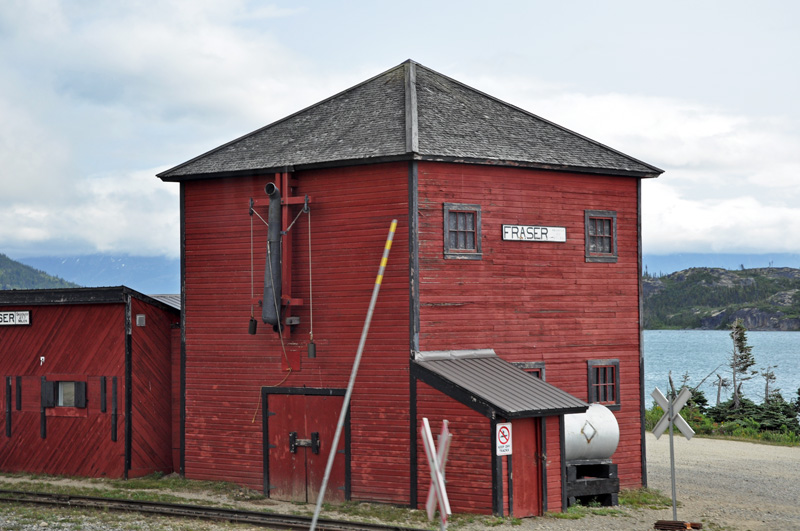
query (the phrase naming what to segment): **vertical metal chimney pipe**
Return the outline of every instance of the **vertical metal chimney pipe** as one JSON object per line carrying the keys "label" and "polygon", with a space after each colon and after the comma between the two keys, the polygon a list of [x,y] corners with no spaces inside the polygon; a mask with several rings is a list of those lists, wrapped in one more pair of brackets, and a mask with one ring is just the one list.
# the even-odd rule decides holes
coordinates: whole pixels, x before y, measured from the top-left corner
{"label": "vertical metal chimney pipe", "polygon": [[262,307],[262,319],[265,324],[271,324],[277,331],[279,326],[281,303],[281,289],[282,285],[281,258],[281,192],[274,183],[268,183],[265,187],[265,191],[270,200],[268,216],[268,235],[267,250]]}

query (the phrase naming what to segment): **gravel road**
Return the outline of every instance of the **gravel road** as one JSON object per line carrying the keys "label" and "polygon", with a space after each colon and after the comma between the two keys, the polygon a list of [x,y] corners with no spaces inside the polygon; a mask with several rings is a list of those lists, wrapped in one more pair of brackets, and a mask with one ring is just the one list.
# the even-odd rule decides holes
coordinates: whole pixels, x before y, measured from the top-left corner
{"label": "gravel road", "polygon": [[[771,446],[740,442],[695,438],[691,441],[675,436],[678,520],[703,523],[703,529],[717,531],[800,530],[800,448]],[[247,526],[220,525],[207,522],[180,522],[173,520],[106,513],[103,517],[82,515],[78,519],[53,516],[46,521],[32,517],[24,511],[9,511],[0,506],[0,529],[36,530],[49,529],[64,529],[88,531],[111,529],[164,530],[181,530],[200,529],[208,531],[251,529]],[[489,527],[484,524],[471,524],[460,529],[470,531],[491,529],[501,531],[555,530],[591,530],[604,531],[649,530],[657,520],[673,520],[671,507],[657,510],[647,509],[638,510],[623,508],[624,516],[589,516],[576,520],[557,519],[552,517],[523,519],[520,525],[507,524]],[[649,486],[671,496],[668,435],[657,441],[649,432],[647,436]],[[270,500],[263,500],[258,504],[273,511],[287,513],[313,511],[313,506],[306,507]],[[196,493],[191,495],[191,502],[203,504],[203,499]],[[4,481],[25,481],[29,478],[0,477]],[[254,508],[252,504],[236,503],[246,509]],[[80,482],[75,480],[59,479],[55,482]],[[209,495],[206,499],[213,500],[215,496]]]}
{"label": "gravel road", "polygon": [[[703,523],[703,529],[741,531],[779,531],[800,530],[800,448],[763,445],[743,442],[694,438],[690,442],[676,434],[675,441],[677,508],[677,520]],[[628,516],[589,516],[579,520],[567,520],[548,518],[525,519],[520,526],[500,526],[492,529],[508,531],[545,530],[651,530],[656,520],[673,520],[672,507],[656,510],[624,510]],[[647,433],[648,485],[671,498],[669,438],[666,434],[658,440],[650,433]]]}

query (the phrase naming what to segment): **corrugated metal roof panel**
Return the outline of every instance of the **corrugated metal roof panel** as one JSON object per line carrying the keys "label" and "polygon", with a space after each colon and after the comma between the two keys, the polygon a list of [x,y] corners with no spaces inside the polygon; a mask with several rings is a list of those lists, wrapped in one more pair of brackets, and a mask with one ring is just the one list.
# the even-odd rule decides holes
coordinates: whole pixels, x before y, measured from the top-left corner
{"label": "corrugated metal roof panel", "polygon": [[176,309],[181,310],[181,294],[157,294],[155,295],[147,295],[151,298],[159,301],[167,305]]}
{"label": "corrugated metal roof panel", "polygon": [[552,385],[526,372],[494,354],[477,356],[473,354],[462,357],[435,357],[417,359],[413,363],[418,368],[416,372],[419,377],[444,393],[462,396],[466,393],[472,399],[466,402],[486,404],[500,416],[507,418],[514,418],[577,413],[584,412],[588,407],[587,403]]}

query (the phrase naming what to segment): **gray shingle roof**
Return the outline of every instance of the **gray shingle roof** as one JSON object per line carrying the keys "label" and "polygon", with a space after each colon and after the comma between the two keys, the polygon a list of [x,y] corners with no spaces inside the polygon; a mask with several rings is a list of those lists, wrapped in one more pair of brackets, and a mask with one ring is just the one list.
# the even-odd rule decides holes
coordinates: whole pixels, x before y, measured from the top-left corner
{"label": "gray shingle roof", "polygon": [[451,397],[488,416],[499,416],[507,419],[539,416],[582,413],[589,407],[587,403],[552,385],[528,373],[499,357],[492,351],[476,351],[466,354],[456,352],[451,356],[419,356],[412,363],[412,375]]}
{"label": "gray shingle roof", "polygon": [[409,60],[377,76],[314,105],[159,174],[164,181],[275,171],[288,167],[299,169],[321,165],[343,165],[362,162],[416,158],[424,160],[450,160],[477,163],[517,165],[585,172],[651,177],[659,175],[661,170],[483,93]]}

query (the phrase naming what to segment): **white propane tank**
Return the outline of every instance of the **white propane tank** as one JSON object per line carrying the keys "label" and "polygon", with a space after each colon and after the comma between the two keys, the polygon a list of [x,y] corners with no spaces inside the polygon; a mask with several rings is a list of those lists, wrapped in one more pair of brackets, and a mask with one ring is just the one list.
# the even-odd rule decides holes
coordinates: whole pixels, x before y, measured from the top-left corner
{"label": "white propane tank", "polygon": [[571,414],[565,415],[565,457],[566,461],[579,460],[593,460],[610,458],[617,448],[619,441],[619,427],[615,416],[608,408],[601,404],[591,404],[585,413]]}

